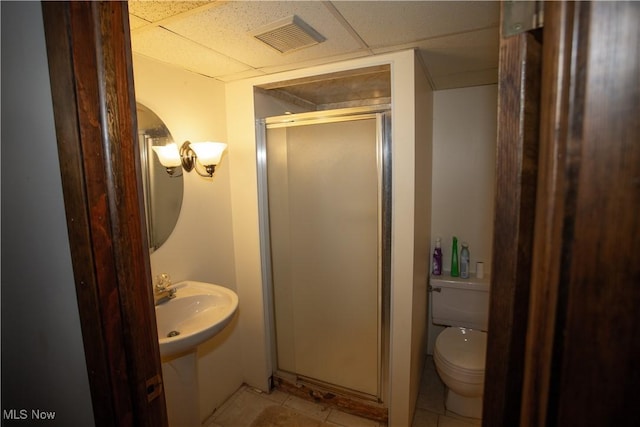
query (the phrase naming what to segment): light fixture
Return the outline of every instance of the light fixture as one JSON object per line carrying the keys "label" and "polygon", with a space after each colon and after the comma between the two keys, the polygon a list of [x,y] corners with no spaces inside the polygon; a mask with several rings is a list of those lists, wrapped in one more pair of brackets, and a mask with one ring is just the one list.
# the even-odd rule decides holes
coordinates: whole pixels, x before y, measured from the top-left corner
{"label": "light fixture", "polygon": [[[179,150],[174,142],[165,146],[154,146],[153,149],[156,153],[160,162],[166,169],[169,175],[175,176],[175,168],[181,165],[184,170],[188,172],[194,170],[200,175],[204,177],[212,177],[215,171],[215,167],[220,161],[222,155],[227,146],[225,143],[217,142],[195,142],[185,141]],[[199,167],[204,168],[204,172],[199,171]]]}
{"label": "light fixture", "polygon": [[176,143],[172,143],[162,146],[152,146],[152,148],[158,157],[159,161],[166,169],[167,173],[171,176],[181,176],[179,175],[175,175],[176,171],[176,167],[181,166],[181,158]]}

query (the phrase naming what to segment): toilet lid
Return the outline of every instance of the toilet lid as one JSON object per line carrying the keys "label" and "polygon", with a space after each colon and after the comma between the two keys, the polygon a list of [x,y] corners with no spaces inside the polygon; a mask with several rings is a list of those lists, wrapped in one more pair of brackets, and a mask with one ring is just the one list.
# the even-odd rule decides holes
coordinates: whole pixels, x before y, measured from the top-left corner
{"label": "toilet lid", "polygon": [[449,327],[440,333],[436,340],[435,348],[449,364],[462,369],[474,371],[479,370],[484,371],[485,367],[486,341],[486,333],[481,331],[457,327]]}

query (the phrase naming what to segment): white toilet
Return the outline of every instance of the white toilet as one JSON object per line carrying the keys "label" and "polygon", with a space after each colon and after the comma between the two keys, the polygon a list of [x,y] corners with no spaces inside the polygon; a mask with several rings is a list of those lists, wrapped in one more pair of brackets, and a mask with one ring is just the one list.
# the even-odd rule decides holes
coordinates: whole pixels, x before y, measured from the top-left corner
{"label": "white toilet", "polygon": [[464,279],[442,276],[431,278],[432,315],[434,324],[449,326],[436,337],[434,353],[434,361],[437,372],[447,388],[447,394],[445,404],[447,410],[464,417],[481,418],[485,368],[486,340],[488,326],[489,292],[489,279]]}

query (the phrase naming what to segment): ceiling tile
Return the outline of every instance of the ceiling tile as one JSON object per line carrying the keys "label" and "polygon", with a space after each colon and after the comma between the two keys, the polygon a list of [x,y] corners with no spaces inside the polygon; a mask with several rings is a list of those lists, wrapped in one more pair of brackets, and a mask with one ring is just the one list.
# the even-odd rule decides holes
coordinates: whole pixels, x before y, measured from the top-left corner
{"label": "ceiling tile", "polygon": [[499,2],[485,1],[383,1],[377,2],[345,1],[332,2],[340,12],[370,47],[380,47],[427,39],[445,34],[450,34],[493,26],[497,26],[499,21]]}
{"label": "ceiling tile", "polygon": [[497,28],[493,28],[429,40],[418,44],[421,54],[430,73],[433,77],[449,74],[453,74],[476,70],[484,70],[496,67],[498,62],[499,48],[499,37]]}
{"label": "ceiling tile", "polygon": [[[297,1],[289,2],[242,2],[229,2],[216,7],[172,21],[166,25],[168,29],[225,55],[233,57],[256,68],[296,63],[350,52],[360,49],[360,45],[338,21],[331,14],[322,2]],[[296,15],[325,37],[325,41],[314,46],[285,54],[279,52],[264,44],[253,37],[249,32],[291,15]]]}
{"label": "ceiling tile", "polygon": [[[370,55],[409,49],[417,49],[436,90],[459,84],[474,85],[496,83],[499,45],[499,3],[494,1],[334,1],[330,3],[323,1],[146,1],[134,0],[129,3],[133,50],[137,53],[227,82],[261,75],[303,68]],[[325,41],[314,46],[283,54],[252,37],[252,31],[290,15],[296,15],[325,37]],[[360,37],[367,45],[363,46]]]}
{"label": "ceiling tile", "polygon": [[485,29],[477,30],[451,35],[446,35],[431,39],[422,41],[418,45],[426,49],[433,48],[449,48],[472,47],[492,47],[497,54],[499,47],[499,28],[495,27]]}
{"label": "ceiling tile", "polygon": [[209,50],[195,43],[186,40],[168,31],[158,27],[138,31],[132,39],[132,50],[137,53],[196,72],[209,76],[225,75],[242,72],[251,68],[248,66],[228,57]]}
{"label": "ceiling tile", "polygon": [[143,27],[149,25],[149,22],[145,20],[134,15],[129,14],[130,28],[131,30],[135,30]]}
{"label": "ceiling tile", "polygon": [[204,5],[211,3],[211,1],[151,1],[129,0],[128,5],[129,13],[150,22],[156,22],[174,15],[180,14]]}
{"label": "ceiling tile", "polygon": [[215,79],[225,82],[229,82],[262,76],[266,74],[260,70],[250,68],[246,71],[224,75],[217,75]]}

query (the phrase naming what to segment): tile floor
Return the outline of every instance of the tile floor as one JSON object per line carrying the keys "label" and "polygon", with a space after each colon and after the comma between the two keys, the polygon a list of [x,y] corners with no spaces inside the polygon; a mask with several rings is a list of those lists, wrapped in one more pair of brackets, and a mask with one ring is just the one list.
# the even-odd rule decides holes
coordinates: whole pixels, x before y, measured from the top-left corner
{"label": "tile floor", "polygon": [[421,384],[417,401],[412,427],[464,427],[477,426],[481,425],[481,421],[461,417],[447,412],[444,405],[445,395],[445,386],[441,381],[437,373],[431,356],[427,356],[421,380]]}
{"label": "tile floor", "polygon": [[[324,405],[308,401],[281,391],[275,390],[268,394],[257,391],[244,385],[230,397],[211,417],[203,426],[208,427],[249,427],[255,418],[267,407],[273,405],[281,405],[331,425],[347,427],[386,427],[386,424],[355,416]],[[463,419],[447,413],[444,407],[444,399],[445,389],[436,372],[432,358],[428,357],[426,361],[412,427],[467,427],[480,424],[480,422],[467,419]]]}

